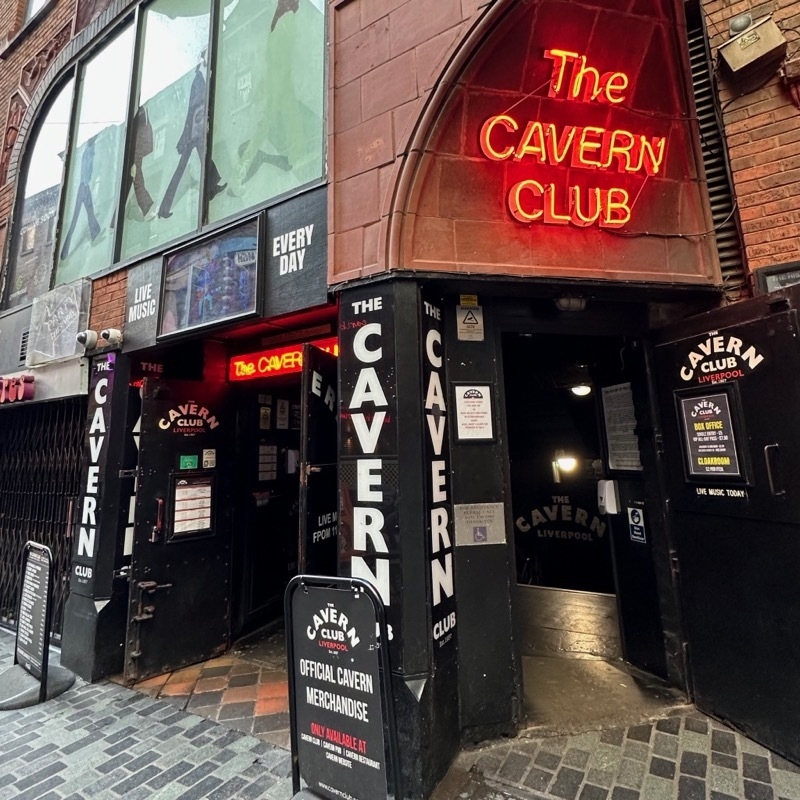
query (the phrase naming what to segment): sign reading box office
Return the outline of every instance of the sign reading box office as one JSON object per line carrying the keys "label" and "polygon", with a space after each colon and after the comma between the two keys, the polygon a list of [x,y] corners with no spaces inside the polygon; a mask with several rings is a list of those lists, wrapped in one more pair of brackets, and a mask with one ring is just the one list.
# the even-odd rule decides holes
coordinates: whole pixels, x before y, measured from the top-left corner
{"label": "sign reading box office", "polygon": [[738,457],[728,394],[724,392],[700,395],[678,398],[683,425],[689,474],[693,477],[741,477],[741,470]]}
{"label": "sign reading box office", "polygon": [[387,776],[382,707],[382,696],[376,632],[376,611],[372,599],[364,592],[310,585],[290,585],[287,594],[287,623],[291,632],[290,669],[293,718],[293,746],[296,750],[299,775],[313,791],[326,798],[350,797],[354,800],[371,800],[387,796]]}

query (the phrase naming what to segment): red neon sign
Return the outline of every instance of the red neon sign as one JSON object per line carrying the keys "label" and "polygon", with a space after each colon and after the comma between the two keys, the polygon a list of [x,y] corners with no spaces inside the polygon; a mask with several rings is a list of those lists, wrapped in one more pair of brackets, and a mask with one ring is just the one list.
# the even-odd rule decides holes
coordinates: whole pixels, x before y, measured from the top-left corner
{"label": "red neon sign", "polygon": [[[228,374],[229,381],[242,381],[267,378],[301,372],[303,366],[302,351],[302,345],[292,345],[285,347],[260,351],[253,353],[235,356],[230,359]],[[338,356],[338,340],[335,336],[327,339],[318,340],[312,343],[315,347]]]}
{"label": "red neon sign", "polygon": [[[644,175],[645,180],[661,171],[665,158],[668,138],[597,126],[557,125],[552,122],[531,120],[521,123],[510,113],[489,116],[482,126],[479,139],[482,153],[491,161],[510,161],[626,175]],[[546,183],[530,178],[516,182],[509,191],[507,201],[510,214],[520,222],[527,223],[538,221],[549,224],[619,228],[630,222],[633,204],[628,190],[620,185],[604,188],[572,185],[565,190],[552,182]],[[623,72],[601,72],[588,65],[586,55],[555,49],[546,49],[543,55],[553,63],[548,95],[553,98],[588,103],[620,104],[625,100],[630,78]]]}

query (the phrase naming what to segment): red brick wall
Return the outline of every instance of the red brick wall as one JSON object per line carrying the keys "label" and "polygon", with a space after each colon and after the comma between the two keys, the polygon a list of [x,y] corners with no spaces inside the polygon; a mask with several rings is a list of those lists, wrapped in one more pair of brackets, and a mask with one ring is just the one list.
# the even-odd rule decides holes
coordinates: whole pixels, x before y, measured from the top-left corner
{"label": "red brick wall", "polygon": [[110,275],[93,280],[92,287],[92,303],[89,324],[89,328],[98,332],[106,328],[113,328],[124,329],[125,315],[125,304],[127,288],[127,270],[121,270]]}
{"label": "red brick wall", "polygon": [[[720,97],[737,201],[744,235],[747,262],[750,270],[800,260],[800,207],[796,196],[800,179],[800,111],[792,102],[786,85],[777,71],[761,89],[738,96],[742,91],[727,79],[724,69],[720,69]],[[755,20],[770,13],[789,43],[787,57],[800,57],[800,2],[796,0],[780,0],[759,5],[726,0],[703,3],[712,52],[716,57],[716,48],[728,39],[728,22],[739,13],[750,12]]]}
{"label": "red brick wall", "polygon": [[382,271],[388,266],[385,239],[387,216],[402,157],[434,83],[471,24],[485,11],[486,0],[329,0],[332,51],[330,75],[329,166],[331,181],[329,212],[331,280],[340,281]]}

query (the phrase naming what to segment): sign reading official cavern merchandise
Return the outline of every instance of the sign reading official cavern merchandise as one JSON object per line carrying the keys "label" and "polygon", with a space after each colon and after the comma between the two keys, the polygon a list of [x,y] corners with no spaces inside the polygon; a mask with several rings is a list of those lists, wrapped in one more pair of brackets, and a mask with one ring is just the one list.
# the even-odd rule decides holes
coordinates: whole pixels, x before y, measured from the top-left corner
{"label": "sign reading official cavern merchandise", "polygon": [[387,796],[387,778],[378,651],[376,645],[376,615],[371,601],[364,592],[309,586],[293,592],[291,622],[293,641],[292,669],[297,749],[301,779],[319,796],[333,800],[372,800]]}
{"label": "sign reading official cavern merchandise", "polygon": [[698,396],[680,399],[689,464],[689,471],[692,476],[714,476],[737,477],[741,475],[736,448],[728,396],[725,392],[717,394]]}
{"label": "sign reading official cavern merchandise", "polygon": [[22,665],[25,670],[41,681],[46,667],[45,655],[49,640],[49,631],[47,630],[50,577],[50,558],[47,548],[28,542],[25,556],[20,595],[15,658],[15,663]]}

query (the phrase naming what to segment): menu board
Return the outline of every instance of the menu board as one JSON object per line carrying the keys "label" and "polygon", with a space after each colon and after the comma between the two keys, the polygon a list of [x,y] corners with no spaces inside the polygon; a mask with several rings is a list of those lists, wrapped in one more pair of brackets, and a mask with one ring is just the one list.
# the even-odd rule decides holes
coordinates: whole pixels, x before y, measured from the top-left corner
{"label": "menu board", "polygon": [[687,452],[689,475],[694,476],[713,477],[740,477],[741,473],[735,440],[728,395],[724,392],[686,398],[680,398],[680,402]]}
{"label": "menu board", "polygon": [[174,497],[173,538],[192,535],[201,532],[207,532],[212,529],[212,478],[190,478],[177,480],[174,489]]}
{"label": "menu board", "polygon": [[16,645],[15,662],[22,665],[24,669],[38,679],[42,679],[46,650],[48,646],[47,615],[49,597],[50,563],[47,550],[29,547],[26,551],[22,580]]}

